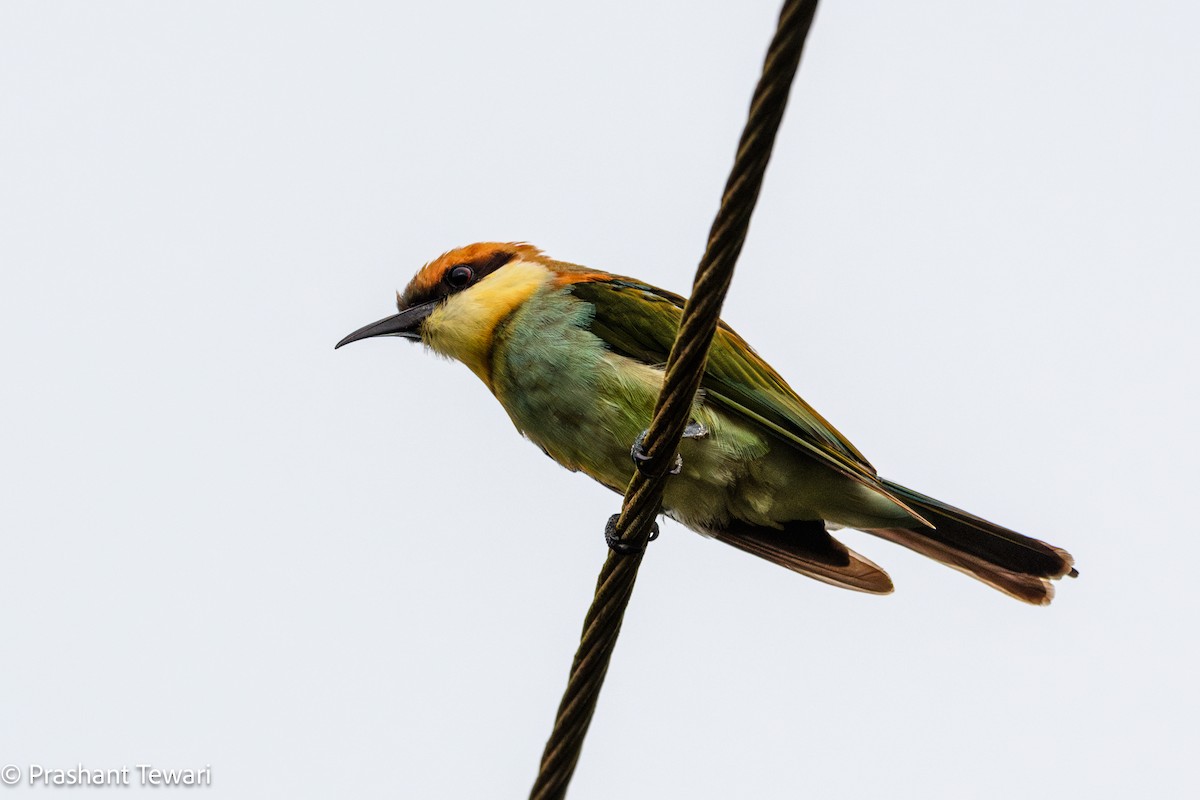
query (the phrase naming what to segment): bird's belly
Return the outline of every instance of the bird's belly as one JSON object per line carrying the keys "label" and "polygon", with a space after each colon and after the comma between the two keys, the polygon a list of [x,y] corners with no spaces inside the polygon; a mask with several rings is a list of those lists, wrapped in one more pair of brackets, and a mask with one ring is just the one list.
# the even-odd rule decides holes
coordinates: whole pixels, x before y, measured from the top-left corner
{"label": "bird's belly", "polygon": [[517,428],[556,461],[571,470],[583,472],[616,491],[623,492],[632,475],[631,446],[638,434],[649,425],[657,390],[661,385],[661,372],[639,364],[620,364],[629,360],[604,352],[592,354],[595,358],[579,358],[588,364],[521,364],[519,369],[506,369],[502,378],[496,381],[496,393]]}
{"label": "bird's belly", "polygon": [[[679,450],[684,463],[680,473],[669,478],[664,491],[664,510],[681,523],[700,531],[719,529],[732,518],[754,525],[777,526],[790,520],[827,519],[847,525],[862,525],[875,515],[873,493],[721,409],[696,405],[691,416],[708,428],[706,436],[682,441]],[[635,471],[629,454],[633,441],[649,424],[662,380],[662,371],[639,364],[632,366],[622,357],[606,353],[585,379],[574,371],[525,369],[508,379],[499,396],[518,429],[562,466],[584,473],[617,492],[623,493]]]}
{"label": "bird's belly", "polygon": [[[581,471],[617,492],[624,493],[634,471],[629,449],[638,435],[648,427],[663,380],[662,370],[611,352],[594,337],[575,326],[564,325],[550,335],[545,325],[536,340],[515,341],[496,355],[492,388],[517,428],[558,463],[574,471]],[[717,530],[731,519],[774,528],[788,521],[821,519],[854,527],[887,527],[876,522],[884,516],[895,516],[896,509],[890,501],[734,415],[698,402],[690,416],[705,426],[708,435],[681,442],[682,472],[669,478],[664,491],[664,512],[700,532]]]}
{"label": "bird's belly", "polygon": [[664,508],[677,520],[701,532],[718,530],[731,519],[757,526],[776,527],[795,520],[822,520],[850,527],[883,527],[879,520],[905,516],[889,499],[824,465],[811,456],[718,409],[708,409],[708,416],[715,421],[709,439],[685,440],[679,448],[684,463],[681,473],[668,481],[664,495]]}

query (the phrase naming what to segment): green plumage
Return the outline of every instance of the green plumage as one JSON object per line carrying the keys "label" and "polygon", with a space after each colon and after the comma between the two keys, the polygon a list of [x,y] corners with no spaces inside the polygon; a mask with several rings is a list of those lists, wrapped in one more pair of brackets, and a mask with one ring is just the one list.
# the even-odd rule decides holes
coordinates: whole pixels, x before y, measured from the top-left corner
{"label": "green plumage", "polygon": [[[791,569],[835,585],[876,593],[892,591],[887,573],[832,538],[828,529],[852,526],[913,549],[1030,603],[1045,604],[1054,596],[1050,580],[1073,573],[1071,555],[879,477],[866,458],[808,404],[727,325],[719,324],[691,413],[693,433],[679,444],[682,470],[666,481],[663,511],[692,529]],[[437,352],[464,362],[489,386],[519,430],[562,466],[583,472],[617,492],[624,492],[633,473],[629,447],[649,424],[663,381],[663,369],[680,323],[684,301],[679,296],[633,280],[550,259],[526,244],[480,243],[448,252],[421,270],[398,299],[399,313],[351,333],[337,346],[378,335],[418,339]]]}
{"label": "green plumage", "polygon": [[[872,483],[876,471],[859,451],[785,384],[784,380],[739,336],[722,322],[714,336],[702,382],[707,402],[757,422],[763,429],[827,462],[830,467]],[[661,289],[620,279],[573,284],[574,295],[596,309],[588,329],[616,352],[647,364],[665,364],[680,323],[684,298]]]}
{"label": "green plumage", "polygon": [[[684,471],[667,483],[664,511],[689,527],[797,571],[834,584],[876,593],[892,590],[885,572],[826,534],[825,524],[860,528],[920,551],[1030,602],[1046,603],[1051,593],[1047,580],[1070,568],[1066,553],[881,479],[863,455],[808,404],[724,322],[714,337],[693,417],[710,429],[709,437],[681,442]],[[498,330],[494,350],[494,391],[520,430],[562,465],[585,472],[616,491],[623,491],[633,471],[628,452],[633,438],[648,425],[666,361],[681,318],[683,298],[637,281],[611,276],[544,288],[524,303]]]}

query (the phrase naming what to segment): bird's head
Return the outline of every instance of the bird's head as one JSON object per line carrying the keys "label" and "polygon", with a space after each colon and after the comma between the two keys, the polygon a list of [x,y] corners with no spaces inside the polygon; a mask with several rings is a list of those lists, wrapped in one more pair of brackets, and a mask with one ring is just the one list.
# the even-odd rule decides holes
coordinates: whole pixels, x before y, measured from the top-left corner
{"label": "bird's head", "polygon": [[540,288],[557,277],[557,267],[570,267],[548,259],[530,244],[485,242],[450,250],[421,268],[397,298],[398,313],[363,327],[342,339],[335,348],[366,338],[392,336],[422,342],[438,353],[461,361],[487,381],[487,355],[496,325]]}

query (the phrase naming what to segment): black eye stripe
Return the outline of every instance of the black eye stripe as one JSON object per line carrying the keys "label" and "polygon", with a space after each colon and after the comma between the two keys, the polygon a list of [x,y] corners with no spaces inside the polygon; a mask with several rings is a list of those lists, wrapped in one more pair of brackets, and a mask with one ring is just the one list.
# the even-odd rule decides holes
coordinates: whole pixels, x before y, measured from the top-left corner
{"label": "black eye stripe", "polygon": [[478,260],[468,265],[474,270],[476,280],[479,280],[494,272],[507,264],[515,257],[515,253],[503,251],[497,251],[490,258]]}
{"label": "black eye stripe", "polygon": [[480,280],[504,266],[515,257],[515,253],[499,251],[487,258],[455,265],[446,271],[443,280],[450,292],[459,291]]}
{"label": "black eye stripe", "polygon": [[417,305],[425,302],[441,300],[474,284],[506,265],[516,257],[518,253],[501,250],[497,250],[487,257],[459,263],[453,265],[443,273],[441,280],[420,292],[405,296],[402,302],[405,308]]}

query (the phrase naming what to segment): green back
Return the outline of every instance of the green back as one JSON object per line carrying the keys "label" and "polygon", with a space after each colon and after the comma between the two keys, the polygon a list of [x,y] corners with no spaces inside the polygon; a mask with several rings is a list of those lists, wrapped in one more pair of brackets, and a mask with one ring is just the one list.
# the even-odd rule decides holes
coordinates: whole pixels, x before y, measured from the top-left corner
{"label": "green back", "polygon": [[[877,473],[861,453],[790,388],[780,375],[756,354],[743,339],[721,321],[714,338],[701,384],[708,404],[722,408],[756,424],[780,440],[812,454],[827,465],[855,479],[875,485]],[[616,353],[651,364],[664,365],[679,327],[684,299],[678,295],[624,278],[614,276],[608,279],[584,281],[570,285],[574,295],[597,309],[589,329]]]}

